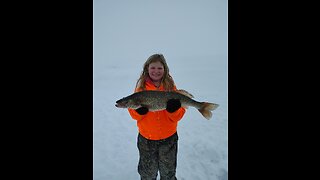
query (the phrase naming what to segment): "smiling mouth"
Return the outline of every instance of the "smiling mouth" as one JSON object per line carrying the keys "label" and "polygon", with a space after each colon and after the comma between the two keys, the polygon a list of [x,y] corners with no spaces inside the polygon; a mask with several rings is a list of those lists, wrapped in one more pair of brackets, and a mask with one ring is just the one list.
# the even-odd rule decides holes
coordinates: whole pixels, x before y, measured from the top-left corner
{"label": "smiling mouth", "polygon": [[156,77],[157,78],[162,76],[160,75],[152,75],[152,77]]}

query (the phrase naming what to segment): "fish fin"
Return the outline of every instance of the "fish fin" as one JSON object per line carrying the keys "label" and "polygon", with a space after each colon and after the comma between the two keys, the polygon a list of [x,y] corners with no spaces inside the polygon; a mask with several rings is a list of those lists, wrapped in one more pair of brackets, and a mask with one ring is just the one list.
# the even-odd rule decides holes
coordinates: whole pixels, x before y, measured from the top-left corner
{"label": "fish fin", "polygon": [[180,89],[175,92],[177,92],[190,98],[194,98],[194,96],[185,90],[181,89]]}
{"label": "fish fin", "polygon": [[136,108],[134,109],[137,109],[141,107],[147,107],[145,106],[142,104],[141,105],[141,100],[138,99],[134,101],[133,104]]}
{"label": "fish fin", "polygon": [[182,106],[183,108],[188,109],[188,106]]}
{"label": "fish fin", "polygon": [[217,104],[205,102],[203,102],[202,105],[203,106],[199,109],[197,110],[208,120],[212,117],[212,113],[211,111],[216,109],[219,105]]}
{"label": "fish fin", "polygon": [[149,105],[141,104],[140,105],[141,107],[145,107],[149,109]]}

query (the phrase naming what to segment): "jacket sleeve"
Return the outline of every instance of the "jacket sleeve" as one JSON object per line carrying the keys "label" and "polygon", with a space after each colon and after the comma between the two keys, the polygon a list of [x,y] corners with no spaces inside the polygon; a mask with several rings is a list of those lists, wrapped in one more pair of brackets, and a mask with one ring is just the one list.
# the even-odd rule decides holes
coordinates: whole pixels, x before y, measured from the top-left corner
{"label": "jacket sleeve", "polygon": [[[137,113],[134,109],[128,108],[128,111],[131,117],[135,120],[139,120],[144,116],[146,115],[141,115]],[[137,89],[136,88],[134,92],[137,92],[142,90]]]}
{"label": "jacket sleeve", "polygon": [[[178,121],[182,119],[186,111],[186,109],[182,107],[180,108],[176,111],[172,113],[170,113],[166,111],[167,114],[169,118],[173,121]],[[174,88],[172,88],[176,91],[177,89],[175,85],[174,84]]]}
{"label": "jacket sleeve", "polygon": [[172,113],[169,113],[169,112],[165,110],[165,111],[170,119],[173,121],[177,121],[181,120],[184,115],[186,111],[186,109],[182,107],[180,108],[176,111]]}
{"label": "jacket sleeve", "polygon": [[128,108],[129,113],[131,117],[135,120],[139,120],[144,116],[146,115],[141,115],[139,114],[133,109]]}

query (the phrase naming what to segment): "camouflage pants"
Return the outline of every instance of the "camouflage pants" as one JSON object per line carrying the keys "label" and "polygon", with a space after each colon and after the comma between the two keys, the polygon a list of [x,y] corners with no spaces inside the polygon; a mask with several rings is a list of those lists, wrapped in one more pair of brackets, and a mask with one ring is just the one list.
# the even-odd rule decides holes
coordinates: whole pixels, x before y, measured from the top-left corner
{"label": "camouflage pants", "polygon": [[159,170],[161,180],[176,180],[175,173],[176,175],[177,156],[178,140],[178,136],[176,132],[175,134],[166,139],[162,140],[149,140],[145,138],[139,133],[137,143],[138,147],[140,156],[138,167],[138,171],[142,180],[156,180],[157,175]]}

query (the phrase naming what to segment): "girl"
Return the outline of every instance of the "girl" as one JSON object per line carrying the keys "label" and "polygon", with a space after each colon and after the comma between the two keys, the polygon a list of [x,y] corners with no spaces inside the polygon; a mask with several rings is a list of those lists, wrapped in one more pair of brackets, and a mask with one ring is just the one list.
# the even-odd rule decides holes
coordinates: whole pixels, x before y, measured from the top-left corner
{"label": "girl", "polygon": [[[127,109],[133,119],[137,120],[137,124],[139,132],[137,141],[137,145],[139,150],[139,158],[138,171],[142,180],[147,180],[156,179],[159,170],[161,180],[171,180],[176,179],[177,154],[178,142],[177,125],[179,120],[181,120],[186,110],[182,107],[179,100],[172,99],[167,102],[167,106],[166,110],[150,112],[147,107],[141,107],[138,109]],[[155,54],[150,56],[144,64],[142,73],[136,84],[135,92],[146,90],[171,91],[177,90],[173,80],[169,73],[169,69],[163,54]]]}

